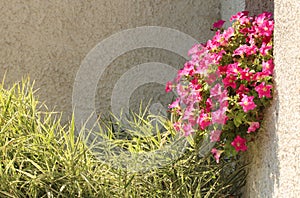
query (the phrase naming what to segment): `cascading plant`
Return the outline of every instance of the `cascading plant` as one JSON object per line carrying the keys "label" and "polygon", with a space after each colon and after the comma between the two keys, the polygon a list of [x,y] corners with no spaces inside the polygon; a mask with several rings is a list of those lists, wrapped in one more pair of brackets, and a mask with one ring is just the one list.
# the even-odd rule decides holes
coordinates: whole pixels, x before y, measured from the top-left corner
{"label": "cascading plant", "polygon": [[174,128],[186,136],[190,136],[203,138],[209,135],[211,142],[216,142],[211,152],[218,163],[221,156],[229,159],[237,155],[239,151],[246,151],[248,143],[253,139],[253,135],[259,130],[262,121],[264,109],[269,105],[272,98],[273,88],[273,71],[274,67],[273,58],[273,37],[274,23],[271,13],[265,12],[257,16],[249,16],[247,10],[233,15],[230,19],[232,26],[226,29],[222,28],[225,21],[221,20],[213,24],[214,36],[204,44],[196,44],[189,50],[188,55],[192,58],[184,64],[183,68],[179,70],[176,78],[166,84],[166,91],[169,92],[173,90],[178,96],[174,102],[169,105],[170,111],[177,118],[174,124]]}

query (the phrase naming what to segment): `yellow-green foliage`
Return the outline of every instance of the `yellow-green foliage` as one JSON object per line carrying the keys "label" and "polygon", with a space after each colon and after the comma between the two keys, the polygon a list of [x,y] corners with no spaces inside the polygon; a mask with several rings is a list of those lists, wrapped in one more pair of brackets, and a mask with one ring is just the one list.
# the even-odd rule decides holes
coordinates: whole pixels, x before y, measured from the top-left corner
{"label": "yellow-green foliage", "polygon": [[[41,104],[35,99],[33,87],[27,80],[16,84],[9,89],[5,89],[1,83],[0,88],[0,197],[215,197],[221,197],[236,193],[243,184],[245,176],[244,167],[237,169],[237,162],[222,162],[218,164],[209,158],[201,159],[196,154],[196,148],[190,148],[185,155],[169,166],[143,173],[128,174],[123,170],[114,169],[96,159],[86,145],[83,136],[75,136],[74,120],[64,127],[60,123],[60,114],[49,111],[45,111],[46,107]],[[154,138],[152,143],[151,139],[139,140],[145,145],[159,145],[162,138]],[[124,140],[125,145],[134,148],[138,143]],[[135,121],[137,131],[141,126],[141,122]]]}

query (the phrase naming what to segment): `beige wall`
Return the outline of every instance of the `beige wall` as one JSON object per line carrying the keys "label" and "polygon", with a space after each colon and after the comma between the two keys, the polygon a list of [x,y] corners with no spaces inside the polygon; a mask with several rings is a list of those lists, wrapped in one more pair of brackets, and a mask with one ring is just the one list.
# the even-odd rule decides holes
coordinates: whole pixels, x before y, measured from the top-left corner
{"label": "beige wall", "polygon": [[[259,133],[256,143],[251,148],[247,155],[248,160],[252,161],[246,187],[245,197],[287,197],[295,198],[300,196],[300,120],[300,62],[300,34],[299,30],[300,24],[300,0],[275,0],[275,24],[274,39],[275,77],[276,91],[272,106],[267,111],[263,129]],[[255,7],[253,12],[264,10],[256,7],[252,4]],[[272,5],[266,8],[272,9]]]}
{"label": "beige wall", "polygon": [[[1,0],[0,5],[0,79],[7,71],[6,78],[7,85],[15,82],[28,75],[37,82],[35,86],[39,91],[40,99],[45,102],[52,109],[55,105],[57,111],[65,111],[65,115],[71,115],[72,107],[72,90],[75,77],[82,61],[91,49],[104,39],[119,31],[140,26],[161,26],[176,29],[189,35],[201,42],[205,41],[213,35],[209,30],[212,23],[219,18],[219,0],[157,0],[153,1],[145,0],[45,0],[38,1],[34,0],[13,0],[9,1]],[[178,68],[184,63],[184,59],[175,54],[163,50],[147,49],[141,49],[129,52],[116,59],[105,73],[106,77],[101,79],[98,83],[98,93],[97,97],[101,103],[96,101],[98,111],[107,110],[110,106],[109,102],[112,86],[124,71],[133,65],[151,61],[162,62]],[[144,91],[140,89],[136,91],[135,96],[143,95]],[[143,90],[151,90],[157,88],[151,84]],[[162,96],[156,100],[164,100]],[[160,87],[160,92],[165,87]]]}

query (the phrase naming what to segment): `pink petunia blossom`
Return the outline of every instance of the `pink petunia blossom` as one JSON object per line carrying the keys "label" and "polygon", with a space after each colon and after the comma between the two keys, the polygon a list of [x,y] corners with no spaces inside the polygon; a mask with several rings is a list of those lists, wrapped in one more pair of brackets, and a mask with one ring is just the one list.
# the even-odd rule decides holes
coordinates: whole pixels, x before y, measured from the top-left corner
{"label": "pink petunia blossom", "polygon": [[194,133],[194,131],[195,131],[190,123],[184,123],[182,128],[184,132],[184,135],[187,136],[188,136]]}
{"label": "pink petunia blossom", "polygon": [[231,36],[232,37],[234,34],[234,28],[233,27],[229,27],[228,29],[224,31],[223,36],[224,36],[224,40],[227,42]]}
{"label": "pink petunia blossom", "polygon": [[[262,81],[267,75],[268,77],[268,74],[264,72],[256,72],[253,77],[253,79],[257,81]],[[256,84],[257,83],[253,84],[256,85]]]}
{"label": "pink petunia blossom", "polygon": [[236,82],[237,78],[233,75],[228,75],[222,80],[223,82],[223,83],[226,88],[230,86],[231,87],[235,89],[236,87]]}
{"label": "pink petunia blossom", "polygon": [[249,68],[245,68],[247,69],[243,69],[241,72],[241,77],[239,77],[243,80],[245,80],[249,82],[252,80],[253,80],[253,73],[249,71]]}
{"label": "pink petunia blossom", "polygon": [[225,66],[218,66],[218,70],[217,70],[220,74],[221,75],[225,75],[227,71],[227,65]]}
{"label": "pink petunia blossom", "polygon": [[237,152],[240,151],[246,151],[248,149],[246,145],[246,139],[243,138],[238,135],[237,137],[236,135],[236,137],[231,144],[235,149]]}
{"label": "pink petunia blossom", "polygon": [[226,111],[227,109],[228,108],[224,107],[219,109],[218,110],[211,113],[212,121],[213,124],[224,124],[222,125],[226,124],[226,122],[228,118],[226,115]]}
{"label": "pink petunia blossom", "polygon": [[235,15],[231,16],[230,21],[237,20],[238,20],[243,17],[247,17],[249,13],[249,11],[241,11],[243,12],[239,12]]}
{"label": "pink petunia blossom", "polygon": [[197,122],[201,129],[203,130],[211,124],[211,122],[210,117],[208,113],[204,113],[204,111],[202,110],[198,119],[197,118]]}
{"label": "pink petunia blossom", "polygon": [[192,54],[196,54],[202,50],[200,50],[202,46],[201,44],[195,44],[188,52],[188,56],[191,56]]}
{"label": "pink petunia blossom", "polygon": [[249,88],[245,87],[245,85],[243,84],[241,84],[236,92],[239,96],[239,98],[242,98],[242,95],[248,93],[249,92]]}
{"label": "pink petunia blossom", "polygon": [[220,105],[220,107],[218,108],[223,109],[227,109],[228,105],[228,93],[226,89],[224,90],[223,91],[219,97],[218,101]]}
{"label": "pink petunia blossom", "polygon": [[272,75],[273,74],[274,66],[273,59],[268,60],[267,62],[263,62],[262,65],[263,69],[262,72],[268,75]]}
{"label": "pink petunia blossom", "polygon": [[226,73],[227,75],[231,75],[231,74],[235,76],[239,76],[238,75],[242,70],[238,65],[237,61],[236,63],[230,64],[227,66],[227,70]]}
{"label": "pink petunia blossom", "polygon": [[188,120],[192,125],[192,126],[196,124],[195,115],[194,116],[195,112],[195,109],[193,103],[192,103],[188,105],[185,110],[183,115],[182,120]]}
{"label": "pink petunia blossom", "polygon": [[212,60],[210,61],[216,64],[218,64],[220,60],[221,60],[223,56],[226,52],[225,50],[222,50],[217,53],[211,52],[211,58]]}
{"label": "pink petunia blossom", "polygon": [[212,132],[211,130],[210,137],[210,141],[212,142],[216,142],[220,141],[220,137],[222,132],[221,130],[213,130]]}
{"label": "pink petunia blossom", "polygon": [[256,27],[256,30],[260,36],[265,37],[265,40],[262,41],[268,43],[272,35],[274,28],[274,21],[265,20],[267,21],[263,21],[263,23],[258,25],[259,26],[253,26]]}
{"label": "pink petunia blossom", "polygon": [[211,39],[213,40],[208,40],[206,44],[207,45],[207,49],[209,50],[213,50],[217,48],[221,45],[220,42],[215,41],[217,40]]}
{"label": "pink petunia blossom", "polygon": [[224,36],[219,29],[215,34],[212,40],[213,43],[215,43],[215,45],[222,46],[226,45],[227,42],[225,41]]}
{"label": "pink petunia blossom", "polygon": [[209,74],[205,77],[205,81],[206,81],[208,85],[210,85],[215,82],[217,78],[217,74],[215,73],[211,73]]}
{"label": "pink petunia blossom", "polygon": [[209,98],[206,100],[206,104],[205,102],[206,106],[205,111],[208,112],[210,112],[212,107],[213,107],[212,101],[211,98]]}
{"label": "pink petunia blossom", "polygon": [[179,122],[174,122],[173,126],[176,131],[179,132],[181,128],[181,123]]}
{"label": "pink petunia blossom", "polygon": [[186,105],[187,104],[193,103],[197,102],[200,102],[202,99],[201,90],[199,89],[193,89],[195,88],[190,89],[190,91],[189,96],[188,94],[184,101]]}
{"label": "pink petunia blossom", "polygon": [[201,112],[199,118],[198,117],[197,122],[202,130],[203,130],[211,124],[211,122],[210,117],[208,113]]}
{"label": "pink petunia blossom", "polygon": [[181,84],[179,84],[181,83],[177,84],[176,88],[176,92],[177,92],[179,96],[181,101],[184,103],[186,103],[186,98],[188,97],[190,90]]}
{"label": "pink petunia blossom", "polygon": [[242,97],[241,102],[238,103],[243,107],[244,112],[248,112],[249,110],[253,110],[256,106],[256,105],[253,100],[254,98],[254,96],[248,96],[244,94],[242,94]]}
{"label": "pink petunia blossom", "polygon": [[247,133],[254,132],[260,127],[260,126],[259,122],[251,122],[249,127],[247,131]]}
{"label": "pink petunia blossom", "polygon": [[172,91],[172,82],[170,81],[169,80],[166,84],[165,90],[167,93],[171,91]]}
{"label": "pink petunia blossom", "polygon": [[201,88],[201,84],[199,83],[198,79],[194,77],[195,78],[190,81],[191,83],[191,87],[196,90],[199,90]]}
{"label": "pink petunia blossom", "polygon": [[266,43],[262,43],[262,45],[260,49],[259,48],[260,53],[264,56],[268,53],[268,51],[272,49],[272,45],[267,45]]}
{"label": "pink petunia blossom", "polygon": [[272,85],[265,85],[265,82],[262,82],[261,84],[255,87],[255,89],[259,95],[259,98],[265,97],[270,98],[272,97],[271,94]]}
{"label": "pink petunia blossom", "polygon": [[223,24],[227,21],[221,20],[218,21],[213,24],[213,28],[222,28]]}
{"label": "pink petunia blossom", "polygon": [[222,153],[222,151],[218,150],[215,148],[214,147],[211,151],[211,152],[213,155],[217,163],[219,163],[219,160]]}
{"label": "pink petunia blossom", "polygon": [[246,56],[249,56],[257,53],[257,46],[254,45],[250,46],[246,45],[242,45],[235,50],[234,51],[233,55],[238,55],[242,56],[242,55],[246,54]]}
{"label": "pink petunia blossom", "polygon": [[272,13],[268,12],[264,12],[260,14],[256,17],[255,16],[254,24],[258,25],[262,25],[266,19],[268,20],[272,15]]}
{"label": "pink petunia blossom", "polygon": [[210,89],[210,96],[215,97],[221,95],[222,91],[221,88],[222,88],[220,84],[218,82],[215,86]]}
{"label": "pink petunia blossom", "polygon": [[172,102],[173,103],[169,105],[168,108],[171,108],[169,109],[174,108],[179,108],[179,106],[180,98],[177,98],[176,100]]}

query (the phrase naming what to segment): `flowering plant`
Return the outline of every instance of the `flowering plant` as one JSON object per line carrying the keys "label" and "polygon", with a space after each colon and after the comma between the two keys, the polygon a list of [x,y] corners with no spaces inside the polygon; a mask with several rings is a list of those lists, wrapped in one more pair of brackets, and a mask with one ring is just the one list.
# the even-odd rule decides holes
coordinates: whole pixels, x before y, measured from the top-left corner
{"label": "flowering plant", "polygon": [[233,15],[229,20],[233,22],[232,26],[227,29],[222,28],[225,21],[221,20],[213,24],[213,30],[216,32],[213,38],[204,44],[196,44],[189,50],[188,55],[192,58],[185,63],[183,68],[179,70],[177,76],[174,80],[167,83],[166,88],[167,92],[174,90],[178,95],[176,99],[169,107],[173,115],[177,118],[174,122],[174,127],[178,132],[182,132],[185,136],[195,135],[202,138],[209,135],[210,141],[215,143],[214,147],[211,152],[218,163],[222,155],[228,158],[234,156],[240,151],[246,151],[248,142],[253,140],[253,135],[259,128],[263,117],[263,109],[268,106],[272,97],[273,83],[272,78],[274,66],[273,61],[273,36],[274,22],[271,17],[271,14],[266,12],[256,16],[248,16],[247,10]]}

